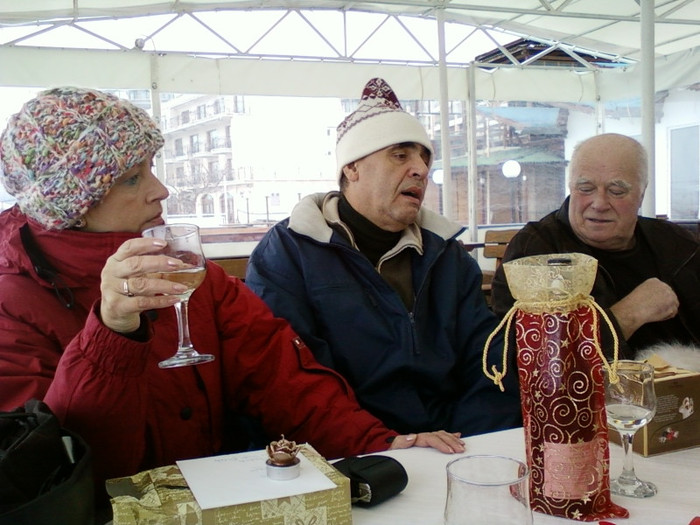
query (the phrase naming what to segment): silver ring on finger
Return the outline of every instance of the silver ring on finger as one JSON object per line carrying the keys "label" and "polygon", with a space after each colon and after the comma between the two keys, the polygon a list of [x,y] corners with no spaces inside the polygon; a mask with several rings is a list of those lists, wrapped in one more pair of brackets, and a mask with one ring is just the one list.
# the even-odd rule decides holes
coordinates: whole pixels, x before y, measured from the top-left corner
{"label": "silver ring on finger", "polygon": [[134,297],[135,295],[129,290],[128,279],[123,280],[123,294],[127,297]]}

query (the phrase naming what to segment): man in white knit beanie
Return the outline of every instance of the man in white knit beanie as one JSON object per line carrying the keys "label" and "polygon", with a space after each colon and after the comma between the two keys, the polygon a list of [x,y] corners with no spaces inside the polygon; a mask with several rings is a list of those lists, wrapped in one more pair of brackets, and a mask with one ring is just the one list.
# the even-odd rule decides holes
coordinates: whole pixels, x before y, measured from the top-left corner
{"label": "man in white knit beanie", "polygon": [[[358,106],[338,127],[336,153],[340,191],[306,196],[294,209],[290,217],[274,226],[251,255],[245,283],[265,300],[276,314],[287,319],[322,363],[340,372],[354,389],[361,405],[392,428],[428,431],[443,429],[456,434],[469,435],[521,425],[517,383],[511,382],[504,395],[482,375],[481,349],[497,322],[481,294],[481,270],[456,239],[464,228],[422,207],[434,154],[430,138],[417,118],[404,110],[391,87],[382,78],[371,79],[365,86]],[[518,381],[513,373],[505,379]],[[494,341],[494,349],[503,342]]]}

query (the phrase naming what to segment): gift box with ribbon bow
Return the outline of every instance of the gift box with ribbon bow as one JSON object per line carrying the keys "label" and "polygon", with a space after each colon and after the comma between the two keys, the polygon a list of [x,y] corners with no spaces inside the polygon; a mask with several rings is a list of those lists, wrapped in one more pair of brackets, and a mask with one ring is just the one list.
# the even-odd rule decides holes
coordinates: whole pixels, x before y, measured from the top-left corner
{"label": "gift box with ribbon bow", "polygon": [[320,525],[352,523],[350,491],[350,480],[333,467],[309,445],[305,444],[300,453],[335,484],[336,488],[281,498],[268,499],[242,504],[203,510],[198,504],[179,468],[175,465],[156,468],[128,477],[114,479],[107,482],[107,490],[112,498],[112,507],[114,514],[113,525],[135,525],[143,523],[154,525],[180,525],[184,523],[195,523],[203,525],[213,525],[221,523],[234,523],[262,525],[281,525],[292,523]]}

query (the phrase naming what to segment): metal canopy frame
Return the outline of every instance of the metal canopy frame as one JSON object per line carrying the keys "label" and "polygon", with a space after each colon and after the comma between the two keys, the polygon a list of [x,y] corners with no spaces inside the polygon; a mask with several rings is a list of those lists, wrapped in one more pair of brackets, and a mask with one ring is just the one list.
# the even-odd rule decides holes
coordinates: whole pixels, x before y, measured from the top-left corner
{"label": "metal canopy frame", "polygon": [[[651,55],[662,61],[700,49],[700,0],[493,0],[481,3],[465,0],[378,0],[373,2],[328,0],[141,0],[34,0],[27,2],[0,0],[0,85],[43,85],[71,81],[115,87],[150,87],[157,81],[161,87],[186,92],[228,92],[352,97],[357,88],[354,79],[394,69],[406,98],[438,97],[441,92],[439,76],[445,76],[452,94],[465,92],[468,80],[464,72],[469,66],[482,67],[475,57],[496,48],[511,60],[498,70],[532,71],[544,69],[537,57],[522,62],[509,54],[505,45],[518,39],[534,40],[545,46],[541,55],[563,51],[573,59],[565,75],[560,70],[519,81],[517,90],[503,88],[516,74],[476,72],[475,87],[483,97],[498,96],[507,101],[521,94],[531,100],[560,100],[552,87],[560,86],[567,95],[580,91],[577,100],[595,101],[600,98],[628,98],[637,81],[618,82],[611,93],[612,83],[574,74],[599,72],[598,64],[582,57],[588,55],[610,61],[630,70],[641,60],[644,43],[641,6],[652,6],[649,17],[654,29]],[[689,84],[698,80],[690,73],[679,79],[675,73],[668,82]],[[267,79],[270,74],[285,75],[285,82],[275,84]],[[297,70],[306,83],[289,77]],[[689,72],[698,62],[694,56],[687,66]],[[448,70],[446,75],[436,73],[443,64]],[[159,79],[145,78],[158,69]],[[251,72],[264,80],[254,83]],[[342,73],[346,82],[334,81]]]}
{"label": "metal canopy frame", "polygon": [[[502,40],[493,37],[533,39],[573,53],[580,50],[620,61],[640,60],[642,55],[642,37],[639,29],[642,18],[640,0],[528,0],[494,0],[482,3],[460,0],[378,0],[374,1],[300,0],[176,1],[64,0],[34,0],[30,2],[0,0],[0,28],[27,29],[24,33],[18,30],[16,38],[2,40],[1,46],[30,45],[37,37],[71,28],[100,42],[105,48],[125,51],[138,46],[136,38],[123,39],[103,34],[97,28],[102,21],[122,21],[126,24],[136,19],[150,18],[158,21],[148,33],[140,38],[143,46],[157,39],[160,34],[186,20],[197,25],[221,45],[219,56],[277,59],[292,58],[284,49],[271,53],[256,52],[289,18],[298,17],[325,45],[319,55],[303,57],[310,60],[371,61],[384,62],[388,57],[378,55],[359,58],[357,53],[380,33],[381,28],[390,22],[402,30],[425,54],[414,63],[438,64],[439,56],[421,44],[421,37],[404,20],[435,20],[440,16],[445,24],[456,24],[473,28],[465,39],[446,49],[446,61],[454,65],[471,62],[451,57],[455,48],[461,47],[477,33],[491,39],[495,47],[501,47]],[[700,5],[697,0],[652,0],[653,16],[657,37],[654,48],[657,55],[667,55],[700,45]],[[240,16],[264,11],[273,14],[267,27],[261,26],[257,37],[246,47],[237,46],[235,35],[227,34],[225,28],[214,27],[201,15],[214,12],[224,16],[233,12]],[[360,13],[369,13],[383,15],[367,32],[367,38],[354,47],[349,32],[356,30],[346,16]],[[306,15],[319,12],[340,13],[343,17],[343,24],[326,26]],[[159,45],[157,51],[169,53],[182,52]],[[215,51],[197,53],[203,56],[218,56]],[[328,32],[344,32],[341,38]]]}

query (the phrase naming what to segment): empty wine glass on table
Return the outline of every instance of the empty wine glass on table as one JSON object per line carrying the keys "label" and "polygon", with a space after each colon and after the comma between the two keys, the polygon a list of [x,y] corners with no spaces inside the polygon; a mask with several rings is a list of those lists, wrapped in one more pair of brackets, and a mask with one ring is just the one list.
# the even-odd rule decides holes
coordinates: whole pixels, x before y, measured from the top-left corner
{"label": "empty wine glass on table", "polygon": [[159,368],[169,368],[199,364],[214,360],[214,356],[210,354],[201,354],[194,348],[190,338],[188,320],[188,302],[190,297],[195,290],[204,280],[206,273],[205,259],[201,243],[198,226],[191,224],[173,224],[153,227],[143,231],[142,236],[162,239],[166,241],[167,245],[159,254],[179,259],[186,263],[188,267],[170,272],[161,272],[154,274],[149,274],[149,277],[165,279],[188,286],[187,290],[178,296],[181,300],[174,305],[176,311],[178,327],[178,348],[176,353],[170,358],[159,363]]}
{"label": "empty wine glass on table", "polygon": [[657,493],[657,487],[652,483],[638,479],[634,471],[632,446],[635,433],[652,419],[656,411],[656,397],[654,387],[654,367],[648,363],[620,360],[613,367],[614,374],[604,368],[606,413],[609,426],[617,430],[621,437],[624,454],[623,471],[619,477],[611,480],[611,492],[618,495],[642,498],[651,497]]}
{"label": "empty wine glass on table", "polygon": [[529,497],[529,481],[530,471],[526,464],[518,459],[495,455],[466,455],[451,461],[447,465],[447,495],[444,513],[444,525],[532,525],[533,518]]}

